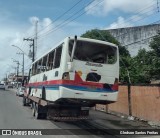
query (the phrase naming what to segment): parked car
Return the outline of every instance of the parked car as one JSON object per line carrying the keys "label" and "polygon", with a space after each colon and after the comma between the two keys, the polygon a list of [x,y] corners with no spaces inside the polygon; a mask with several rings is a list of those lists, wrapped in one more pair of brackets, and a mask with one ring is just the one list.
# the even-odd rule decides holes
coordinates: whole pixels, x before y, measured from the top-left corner
{"label": "parked car", "polygon": [[8,88],[13,88],[13,86],[14,85],[10,84],[9,83]]}
{"label": "parked car", "polygon": [[17,93],[16,91],[16,96],[23,96],[24,95],[25,87],[22,87],[18,88]]}
{"label": "parked car", "polygon": [[4,89],[5,91],[5,84],[0,84],[0,89]]}

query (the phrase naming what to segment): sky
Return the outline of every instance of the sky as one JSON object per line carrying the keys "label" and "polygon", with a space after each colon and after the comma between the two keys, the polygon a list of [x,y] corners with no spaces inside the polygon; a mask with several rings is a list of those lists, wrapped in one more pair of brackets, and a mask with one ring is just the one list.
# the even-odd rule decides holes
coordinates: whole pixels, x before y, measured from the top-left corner
{"label": "sky", "polygon": [[[22,68],[22,55],[16,53],[23,51],[25,54],[25,72],[27,72],[31,64],[31,59],[27,56],[29,52],[31,41],[23,41],[24,38],[35,38],[36,26],[37,21],[37,43],[36,58],[46,52],[50,49],[54,47],[54,45],[65,38],[65,37],[77,35],[79,36],[89,30],[94,29],[111,29],[136,26],[152,24],[154,22],[160,19],[158,13],[160,5],[160,0],[0,0],[0,64],[1,68],[0,75],[0,80],[10,73],[15,73],[15,68],[17,65],[15,61],[20,61],[20,72]],[[20,51],[18,48],[12,46],[13,44],[21,49]]]}

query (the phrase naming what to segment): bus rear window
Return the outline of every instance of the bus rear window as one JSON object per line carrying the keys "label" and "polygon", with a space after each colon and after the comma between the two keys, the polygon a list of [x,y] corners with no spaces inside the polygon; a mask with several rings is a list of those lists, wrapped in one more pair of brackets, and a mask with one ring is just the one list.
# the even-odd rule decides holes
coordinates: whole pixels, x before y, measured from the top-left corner
{"label": "bus rear window", "polygon": [[[117,48],[115,47],[103,44],[91,42],[86,41],[82,41],[78,40],[73,59],[84,61],[94,62],[95,63],[110,64],[114,64],[116,62],[117,58]],[[73,45],[74,41],[72,40],[70,40],[69,47],[69,55],[71,56]]]}

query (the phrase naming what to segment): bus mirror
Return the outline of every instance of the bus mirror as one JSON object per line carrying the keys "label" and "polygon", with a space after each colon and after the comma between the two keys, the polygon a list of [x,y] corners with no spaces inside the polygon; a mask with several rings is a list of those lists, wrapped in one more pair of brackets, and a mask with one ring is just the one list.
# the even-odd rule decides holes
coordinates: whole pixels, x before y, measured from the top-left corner
{"label": "bus mirror", "polygon": [[67,62],[68,70],[69,71],[73,71],[73,62]]}

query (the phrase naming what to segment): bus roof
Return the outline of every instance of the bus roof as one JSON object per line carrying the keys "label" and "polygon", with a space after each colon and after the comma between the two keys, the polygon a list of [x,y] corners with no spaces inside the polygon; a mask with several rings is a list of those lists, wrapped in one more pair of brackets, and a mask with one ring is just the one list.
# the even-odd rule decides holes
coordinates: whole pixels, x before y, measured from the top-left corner
{"label": "bus roof", "polygon": [[[77,37],[77,40],[81,40],[91,42],[99,43],[104,44],[115,47],[119,47],[118,46],[112,43],[105,41],[94,39],[89,38]],[[58,46],[64,42],[64,41],[69,40],[74,40],[74,37],[67,37],[55,45],[56,47],[51,48],[49,51],[45,52],[45,54],[44,54],[35,60],[32,64],[33,64],[39,60],[43,57],[45,56],[52,51]]]}

